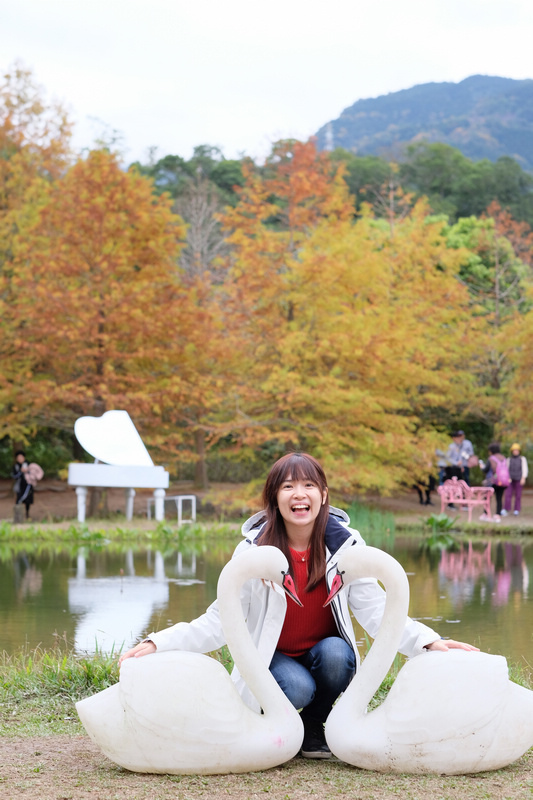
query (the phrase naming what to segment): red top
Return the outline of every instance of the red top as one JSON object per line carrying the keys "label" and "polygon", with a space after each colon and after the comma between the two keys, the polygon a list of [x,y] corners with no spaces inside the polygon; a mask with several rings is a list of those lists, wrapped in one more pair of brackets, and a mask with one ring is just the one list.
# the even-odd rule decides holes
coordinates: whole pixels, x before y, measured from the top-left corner
{"label": "red top", "polygon": [[304,607],[300,607],[287,597],[287,610],[281,634],[276,648],[288,656],[299,656],[306,652],[319,641],[330,636],[338,636],[338,632],[330,606],[322,607],[327,598],[328,592],[325,578],[310,592],[306,592],[305,587],[308,581],[307,562],[308,552],[300,553],[291,549],[292,563],[292,569],[297,591]]}

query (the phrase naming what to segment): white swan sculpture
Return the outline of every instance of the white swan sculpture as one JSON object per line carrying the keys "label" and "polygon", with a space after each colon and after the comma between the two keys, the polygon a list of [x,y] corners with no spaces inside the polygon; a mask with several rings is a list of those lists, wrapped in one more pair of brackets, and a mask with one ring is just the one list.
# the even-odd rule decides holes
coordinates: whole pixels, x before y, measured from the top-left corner
{"label": "white swan sculpture", "polygon": [[262,708],[263,713],[254,712],[241,699],[228,673],[220,663],[205,655],[183,651],[173,651],[127,659],[122,665],[119,683],[76,704],[78,714],[90,737],[112,761],[132,771],[177,774],[222,774],[263,770],[280,764],[292,758],[300,749],[303,737],[303,726],[299,714],[287,698],[260,657],[245,624],[239,593],[242,584],[250,578],[262,578],[277,583],[298,602],[285,557],[276,547],[262,546],[250,550],[234,558],[224,568],[217,583],[220,615],[227,643],[240,673]]}
{"label": "white swan sculpture", "polygon": [[359,578],[376,577],[385,587],[387,594],[385,611],[379,631],[367,656],[348,688],[332,710],[326,722],[325,735],[332,752],[343,761],[365,769],[386,772],[461,774],[498,769],[517,759],[533,746],[533,693],[509,680],[506,660],[501,656],[458,650],[428,652],[412,659],[403,666],[386,699],[377,709],[367,713],[367,705],[387,673],[397,651],[408,611],[409,587],[404,570],[394,558],[376,548],[353,546],[339,560],[337,577],[328,600],[343,586]]}

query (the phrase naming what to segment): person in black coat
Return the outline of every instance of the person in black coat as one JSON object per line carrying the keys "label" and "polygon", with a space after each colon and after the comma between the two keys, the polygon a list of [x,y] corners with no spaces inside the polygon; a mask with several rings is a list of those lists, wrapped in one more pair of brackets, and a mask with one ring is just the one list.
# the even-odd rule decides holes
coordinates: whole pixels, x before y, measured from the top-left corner
{"label": "person in black coat", "polygon": [[29,466],[24,452],[19,450],[15,455],[15,462],[12,470],[11,477],[15,479],[14,490],[16,499],[15,500],[16,505],[24,505],[26,509],[26,518],[29,518],[30,507],[33,503],[33,486],[27,482],[26,477]]}

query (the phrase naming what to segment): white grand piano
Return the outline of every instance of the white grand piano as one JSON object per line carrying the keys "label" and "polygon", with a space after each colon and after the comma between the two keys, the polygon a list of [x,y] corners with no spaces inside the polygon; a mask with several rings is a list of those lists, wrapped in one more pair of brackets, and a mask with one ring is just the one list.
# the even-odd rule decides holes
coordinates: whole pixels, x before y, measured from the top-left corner
{"label": "white grand piano", "polygon": [[78,419],[74,426],[75,435],[82,447],[95,458],[95,463],[69,463],[68,484],[76,487],[78,522],[85,522],[88,487],[108,488],[124,488],[126,496],[126,518],[130,521],[133,515],[133,505],[135,494],[135,488],[154,488],[155,519],[159,521],[164,520],[164,507],[165,491],[169,486],[169,473],[161,466],[155,466],[135,426],[128,413],[122,410],[111,410],[98,417],[85,416]]}

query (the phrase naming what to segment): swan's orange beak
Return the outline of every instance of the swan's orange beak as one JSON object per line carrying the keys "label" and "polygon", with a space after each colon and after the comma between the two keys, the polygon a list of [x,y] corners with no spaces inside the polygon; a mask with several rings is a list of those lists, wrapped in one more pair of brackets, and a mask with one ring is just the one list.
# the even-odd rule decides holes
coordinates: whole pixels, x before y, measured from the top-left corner
{"label": "swan's orange beak", "polygon": [[343,588],[344,582],[342,575],[343,574],[338,572],[333,579],[330,592],[323,606],[324,608],[331,603],[331,602],[341,589]]}
{"label": "swan's orange beak", "polygon": [[297,603],[301,607],[303,607],[303,604],[300,600],[297,594],[293,579],[288,572],[287,573],[283,573],[284,577],[283,578],[282,584],[285,591],[293,601]]}

